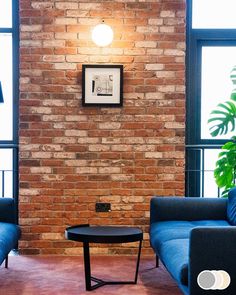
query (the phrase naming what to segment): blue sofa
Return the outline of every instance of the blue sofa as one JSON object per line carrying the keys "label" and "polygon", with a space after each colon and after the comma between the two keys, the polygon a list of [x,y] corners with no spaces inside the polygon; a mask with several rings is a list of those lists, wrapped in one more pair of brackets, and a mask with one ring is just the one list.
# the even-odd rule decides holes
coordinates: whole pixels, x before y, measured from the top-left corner
{"label": "blue sofa", "polygon": [[[225,295],[236,295],[236,226],[232,225],[229,215],[233,216],[235,223],[236,215],[236,191],[235,189],[230,193],[234,199],[234,208],[229,208],[229,200],[221,198],[217,199],[207,198],[192,198],[170,197],[155,197],[151,199],[150,216],[150,242],[153,249],[156,254],[158,267],[158,257],[160,259],[168,271],[177,283],[183,294],[198,295],[216,294]],[[224,290],[204,290],[200,288],[197,282],[198,274],[204,270],[223,270],[228,272],[231,278],[231,282],[228,288]]]}
{"label": "blue sofa", "polygon": [[21,234],[21,231],[19,226],[15,224],[15,216],[16,216],[15,212],[14,199],[10,198],[0,198],[0,265],[2,264],[5,259],[5,266],[7,269],[8,265],[8,255],[10,251],[16,247]]}

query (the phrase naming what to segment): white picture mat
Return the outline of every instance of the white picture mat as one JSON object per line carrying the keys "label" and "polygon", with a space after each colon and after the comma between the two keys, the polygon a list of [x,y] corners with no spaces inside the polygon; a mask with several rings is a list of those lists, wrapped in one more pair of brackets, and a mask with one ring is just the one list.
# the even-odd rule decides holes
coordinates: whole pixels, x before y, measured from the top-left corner
{"label": "white picture mat", "polygon": [[[86,68],[85,71],[85,103],[107,104],[112,103],[119,103],[120,101],[120,68]],[[105,74],[109,75],[113,75],[113,95],[111,96],[94,96],[92,92],[92,82],[94,75],[105,75]]]}

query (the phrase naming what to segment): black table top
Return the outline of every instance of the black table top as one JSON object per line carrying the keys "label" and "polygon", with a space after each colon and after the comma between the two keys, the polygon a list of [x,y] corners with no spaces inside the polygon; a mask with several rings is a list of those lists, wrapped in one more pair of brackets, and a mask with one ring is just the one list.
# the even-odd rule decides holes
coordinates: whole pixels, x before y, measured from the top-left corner
{"label": "black table top", "polygon": [[133,227],[115,226],[93,226],[86,225],[82,226],[76,226],[68,227],[65,232],[66,239],[82,242],[101,243],[121,243],[139,241],[143,239],[143,233],[141,229]]}

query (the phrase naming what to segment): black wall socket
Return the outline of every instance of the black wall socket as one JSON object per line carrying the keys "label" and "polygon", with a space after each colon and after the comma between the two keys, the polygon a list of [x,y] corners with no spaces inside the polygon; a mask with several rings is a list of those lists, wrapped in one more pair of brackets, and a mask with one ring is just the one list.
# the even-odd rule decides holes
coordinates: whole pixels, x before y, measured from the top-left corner
{"label": "black wall socket", "polygon": [[100,203],[96,203],[95,208],[96,212],[110,212],[111,210],[111,204],[109,203],[104,203],[98,202]]}

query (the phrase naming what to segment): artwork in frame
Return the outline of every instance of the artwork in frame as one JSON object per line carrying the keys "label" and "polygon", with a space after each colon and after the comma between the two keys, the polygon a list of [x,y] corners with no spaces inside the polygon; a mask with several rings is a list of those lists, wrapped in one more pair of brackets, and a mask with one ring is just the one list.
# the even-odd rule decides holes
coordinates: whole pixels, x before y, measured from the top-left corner
{"label": "artwork in frame", "polygon": [[123,65],[82,65],[82,106],[93,106],[114,107],[118,107],[123,105]]}

